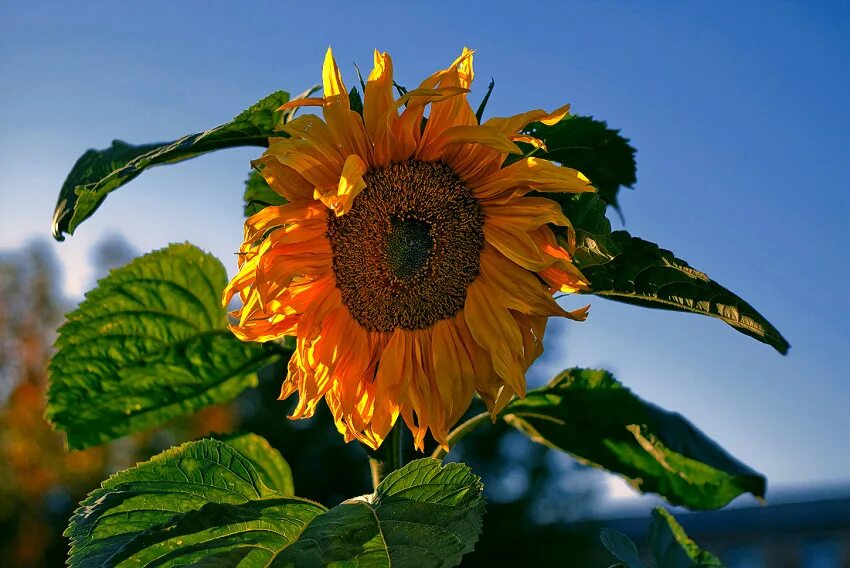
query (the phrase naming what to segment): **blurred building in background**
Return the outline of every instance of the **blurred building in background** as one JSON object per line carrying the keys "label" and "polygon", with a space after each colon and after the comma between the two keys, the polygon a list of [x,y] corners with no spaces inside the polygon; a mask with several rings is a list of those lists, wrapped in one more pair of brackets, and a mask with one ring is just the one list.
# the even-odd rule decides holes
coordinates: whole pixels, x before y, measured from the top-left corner
{"label": "blurred building in background", "polygon": [[[703,548],[717,555],[727,568],[850,568],[850,487],[814,491],[786,492],[764,505],[730,507],[719,511],[695,513],[675,513],[688,534]],[[605,521],[604,526],[620,531],[639,543],[646,543],[649,516],[638,516],[629,518]]]}

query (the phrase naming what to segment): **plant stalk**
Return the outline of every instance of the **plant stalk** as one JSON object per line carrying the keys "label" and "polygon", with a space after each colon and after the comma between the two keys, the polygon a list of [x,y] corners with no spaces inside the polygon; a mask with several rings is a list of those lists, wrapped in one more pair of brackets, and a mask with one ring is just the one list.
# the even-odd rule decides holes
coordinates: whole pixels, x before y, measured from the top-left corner
{"label": "plant stalk", "polygon": [[[447,438],[448,445],[450,449],[458,442],[484,422],[491,420],[491,415],[486,411],[469,419],[458,426],[450,432]],[[448,453],[441,445],[432,454],[433,458],[442,460]]]}
{"label": "plant stalk", "polygon": [[402,455],[402,430],[403,424],[401,420],[398,420],[389,433],[387,437],[378,449],[368,451],[373,487],[375,489],[387,474],[400,468],[404,465]]}

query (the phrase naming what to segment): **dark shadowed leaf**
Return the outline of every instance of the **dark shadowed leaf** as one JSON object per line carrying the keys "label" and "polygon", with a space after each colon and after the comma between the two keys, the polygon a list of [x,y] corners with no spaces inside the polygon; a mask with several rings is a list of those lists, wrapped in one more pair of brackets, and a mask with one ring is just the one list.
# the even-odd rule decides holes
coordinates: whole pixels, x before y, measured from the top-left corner
{"label": "dark shadowed leaf", "polygon": [[161,565],[237,565],[242,567],[281,566],[292,567],[333,565],[366,567],[413,566],[457,566],[462,555],[472,549],[480,531],[483,511],[480,480],[461,464],[442,465],[434,459],[418,460],[387,476],[373,494],[346,501],[330,510],[307,500],[289,497],[268,487],[256,466],[240,449],[216,440],[202,440],[171,449],[134,468],[114,475],[82,503],[65,534],[72,539],[71,566]]}
{"label": "dark shadowed leaf", "polygon": [[287,200],[273,190],[258,171],[254,170],[249,175],[245,183],[245,189],[243,198],[244,202],[244,214],[247,218],[257,213],[266,207],[273,205],[281,205],[286,203]]}
{"label": "dark shadowed leaf", "polygon": [[544,387],[530,391],[525,399],[512,401],[504,411],[505,419],[534,440],[569,453],[583,462],[621,475],[640,491],[659,494],[673,504],[700,510],[720,508],[741,494],[748,492],[758,497],[764,497],[766,482],[764,477],[731,456],[679,414],[666,411],[640,399],[623,386],[607,371],[569,368]]}
{"label": "dark shadowed leaf", "polygon": [[687,312],[714,317],[723,321],[737,330],[773,347],[782,354],[788,353],[789,343],[773,325],[752,306],[733,293],[658,245],[632,236],[626,231],[612,231],[605,214],[604,204],[596,195],[555,196],[576,229],[576,244],[575,263],[590,281],[591,289],[589,293],[622,302],[653,308]]}
{"label": "dark shadowed leaf", "polygon": [[64,239],[64,234],[72,234],[81,223],[94,213],[108,194],[132,180],[148,168],[157,165],[174,163],[217,150],[241,146],[268,146],[268,137],[275,135],[275,128],[289,116],[276,110],[290,99],[286,91],[277,91],[264,98],[226,123],[201,133],[184,136],[176,141],[141,145],[131,145],[118,140],[114,141],[111,147],[103,150],[89,150],[78,159],[61,188],[53,218],[53,236],[59,240]]}
{"label": "dark shadowed leaf", "polygon": [[581,172],[589,178],[604,202],[618,208],[617,197],[620,186],[631,187],[636,181],[635,149],[629,145],[629,140],[621,136],[618,130],[609,129],[606,123],[586,116],[570,115],[551,127],[540,123],[533,123],[526,129],[527,133],[544,141],[547,147],[546,152],[534,152],[533,155],[557,162]]}
{"label": "dark shadowed leaf", "polygon": [[672,514],[662,508],[655,508],[652,513],[652,522],[650,527],[649,546],[656,563],[656,568],[723,568],[723,565],[716,556],[702,549],[691,539],[687,535]]}
{"label": "dark shadowed leaf", "polygon": [[603,529],[600,534],[600,540],[608,551],[616,558],[620,561],[625,568],[646,568],[646,565],[642,562],[637,548],[633,541],[623,534],[617,531],[610,529]]}
{"label": "dark shadowed leaf", "polygon": [[102,279],[60,329],[56,345],[57,351],[50,364],[50,382],[46,415],[56,428],[65,432],[69,446],[78,449],[97,444],[159,424],[174,417],[195,411],[205,406],[228,401],[256,383],[255,371],[279,355],[281,347],[238,341],[227,328],[226,312],[221,306],[221,294],[226,284],[226,271],[217,259],[188,244],[175,244],[136,259]]}

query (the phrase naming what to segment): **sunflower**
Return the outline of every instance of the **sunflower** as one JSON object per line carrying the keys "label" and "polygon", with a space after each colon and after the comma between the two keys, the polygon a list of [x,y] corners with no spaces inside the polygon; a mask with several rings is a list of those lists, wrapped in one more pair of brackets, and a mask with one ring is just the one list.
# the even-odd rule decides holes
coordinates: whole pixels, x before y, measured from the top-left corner
{"label": "sunflower", "polygon": [[[521,152],[516,141],[539,149],[544,143],[520,132],[532,121],[552,125],[566,117],[569,107],[489,119],[480,125],[466,97],[473,78],[473,52],[467,49],[450,66],[425,79],[418,88],[395,97],[390,55],[376,51],[361,113],[354,110],[330,48],[323,65],[323,97],[295,100],[280,108],[321,107],[323,116],[303,115],[280,127],[287,137],[271,138],[268,150],[253,165],[287,204],[267,207],[246,220],[238,272],[224,292],[225,305],[238,293],[243,303],[231,328],[241,340],[267,341],[290,335],[297,339],[280,398],[300,394],[292,418],[310,417],[324,398],[346,442],[355,439],[377,449],[400,416],[413,433],[416,448],[423,449],[428,430],[441,446],[477,392],[494,416],[515,396],[526,395],[525,371],[542,352],[542,337],[550,315],[583,321],[588,307],[565,312],[552,296],[586,288],[587,282],[572,262],[572,227],[557,203],[538,192],[582,192],[595,190],[581,172]],[[557,240],[550,226],[562,227],[568,239]]]}

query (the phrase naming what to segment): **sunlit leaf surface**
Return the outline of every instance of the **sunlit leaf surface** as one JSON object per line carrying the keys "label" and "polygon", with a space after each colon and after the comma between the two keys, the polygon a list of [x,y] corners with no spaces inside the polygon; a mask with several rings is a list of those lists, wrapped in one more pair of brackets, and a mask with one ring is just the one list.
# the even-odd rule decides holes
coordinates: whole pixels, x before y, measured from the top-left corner
{"label": "sunlit leaf surface", "polygon": [[505,419],[534,440],[569,453],[583,462],[622,475],[639,491],[659,494],[673,504],[701,510],[720,508],[739,495],[749,492],[758,497],[764,497],[766,486],[765,478],[731,456],[679,414],[666,411],[642,400],[622,385],[607,371],[574,368],[565,371],[544,387],[530,391],[525,399],[512,401],[505,410]]}
{"label": "sunlit leaf surface", "polygon": [[135,259],[102,279],[60,329],[56,345],[57,351],[50,364],[47,416],[56,428],[64,432],[71,448],[87,447],[156,425],[176,416],[193,412],[205,406],[228,401],[256,383],[255,371],[280,354],[278,348],[240,341],[227,329],[227,315],[221,304],[221,294],[226,282],[226,272],[220,261],[189,244],[175,244]]}

